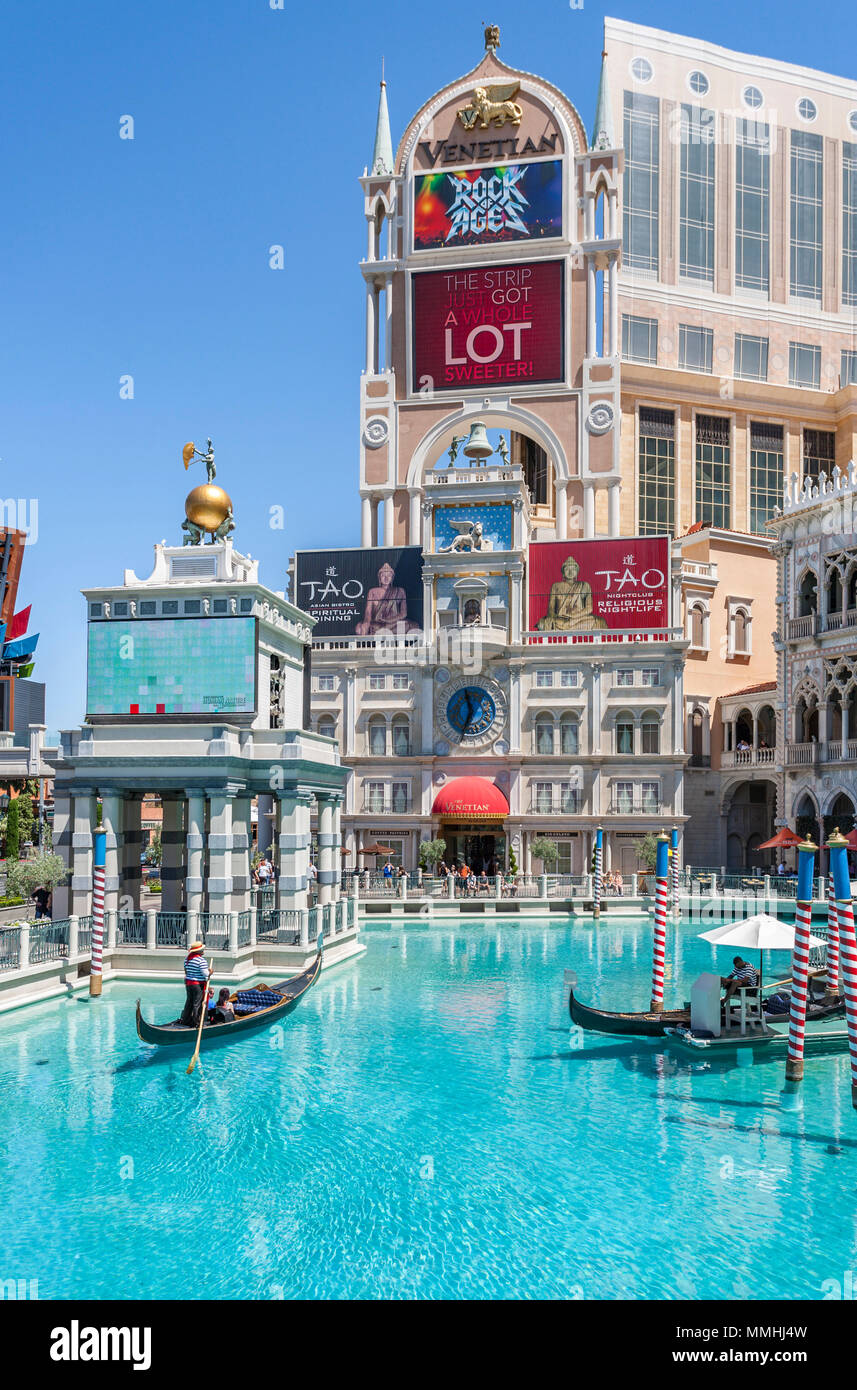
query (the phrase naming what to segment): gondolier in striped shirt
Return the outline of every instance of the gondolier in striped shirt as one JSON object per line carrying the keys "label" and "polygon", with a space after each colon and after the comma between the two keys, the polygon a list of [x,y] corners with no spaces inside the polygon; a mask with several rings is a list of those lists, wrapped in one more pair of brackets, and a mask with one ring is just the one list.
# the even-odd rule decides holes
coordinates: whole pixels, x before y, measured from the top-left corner
{"label": "gondolier in striped shirt", "polygon": [[186,1002],[180,1020],[183,1025],[190,1027],[198,1027],[200,1012],[206,1000],[208,983],[212,972],[204,956],[204,945],[202,941],[193,941],[190,946],[184,965],[184,974],[186,989]]}

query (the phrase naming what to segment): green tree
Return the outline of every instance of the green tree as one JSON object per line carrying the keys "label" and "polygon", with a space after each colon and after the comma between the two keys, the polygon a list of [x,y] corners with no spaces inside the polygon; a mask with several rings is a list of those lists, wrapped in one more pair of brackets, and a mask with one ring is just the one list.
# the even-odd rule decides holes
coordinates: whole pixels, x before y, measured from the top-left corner
{"label": "green tree", "polygon": [[513,876],[517,876],[519,869],[514,849],[510,846],[509,853],[509,871]]}
{"label": "green tree", "polygon": [[144,852],[147,864],[160,866],[162,862],[162,845],[161,834],[159,831],[154,833],[149,843]]}
{"label": "green tree", "polygon": [[446,850],[446,841],[441,838],[421,842],[419,852],[419,859],[420,865],[424,870],[428,868],[433,871],[444,855]]}
{"label": "green tree", "polygon": [[6,832],[6,861],[18,861],[20,853],[20,814],[19,797],[10,802],[7,815]]}
{"label": "green tree", "polygon": [[647,833],[634,843],[638,860],[651,872],[656,868],[658,838],[652,833]]}
{"label": "green tree", "polygon": [[559,857],[556,842],[546,837],[541,836],[535,838],[530,845],[531,853],[542,862],[543,872],[549,873]]}
{"label": "green tree", "polygon": [[26,899],[31,897],[34,890],[40,886],[52,890],[66,879],[68,871],[59,854],[38,854],[29,860],[20,860],[7,863],[6,888],[7,894],[14,894]]}

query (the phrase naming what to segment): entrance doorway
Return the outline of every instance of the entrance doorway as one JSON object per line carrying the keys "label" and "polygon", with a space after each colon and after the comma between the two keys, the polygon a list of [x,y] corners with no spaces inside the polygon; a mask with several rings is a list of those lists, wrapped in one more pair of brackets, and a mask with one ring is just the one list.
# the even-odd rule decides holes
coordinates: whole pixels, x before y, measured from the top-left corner
{"label": "entrance doorway", "polygon": [[506,871],[506,836],[484,826],[442,826],[437,835],[447,843],[444,858],[447,865],[466,863],[477,875],[484,869],[486,873]]}

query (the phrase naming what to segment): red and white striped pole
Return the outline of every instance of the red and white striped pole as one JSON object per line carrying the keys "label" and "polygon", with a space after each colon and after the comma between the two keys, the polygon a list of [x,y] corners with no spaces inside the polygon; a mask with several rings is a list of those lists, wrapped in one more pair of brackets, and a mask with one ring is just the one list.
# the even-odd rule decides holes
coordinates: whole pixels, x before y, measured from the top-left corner
{"label": "red and white striped pole", "polygon": [[670,871],[672,910],[676,915],[679,911],[679,832],[677,827],[673,826],[671,830],[670,845]]}
{"label": "red and white striped pole", "polygon": [[831,995],[839,995],[839,934],[838,913],[832,867],[828,874],[827,947],[826,956],[826,994]]}
{"label": "red and white striped pole", "polygon": [[853,1108],[857,1109],[857,945],[848,861],[847,841],[841,834],[835,833],[828,842],[837,908],[839,942],[851,1065],[851,1095]]}
{"label": "red and white striped pole", "polygon": [[668,857],[669,837],[663,831],[657,839],[654,925],[652,982],[650,1011],[660,1011],[663,1007],[667,906],[669,879],[669,862]]}
{"label": "red and white striped pole", "polygon": [[91,924],[91,951],[89,992],[91,997],[100,996],[102,991],[102,970],[105,876],[106,854],[106,832],[100,825],[94,831],[94,857]]}
{"label": "red and white striped pole", "polygon": [[786,1063],[786,1078],[790,1081],[799,1081],[803,1078],[805,1029],[810,948],[809,944],[814,867],[817,848],[808,838],[798,845],[798,878],[794,944],[793,948],[788,1051]]}

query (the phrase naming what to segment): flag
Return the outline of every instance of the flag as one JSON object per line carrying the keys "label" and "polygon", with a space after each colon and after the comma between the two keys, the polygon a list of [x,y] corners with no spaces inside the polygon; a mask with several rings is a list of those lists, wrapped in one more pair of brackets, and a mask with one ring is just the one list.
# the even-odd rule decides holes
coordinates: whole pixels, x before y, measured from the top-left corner
{"label": "flag", "polygon": [[192,440],[183,447],[182,455],[186,472],[194,458],[195,446]]}

